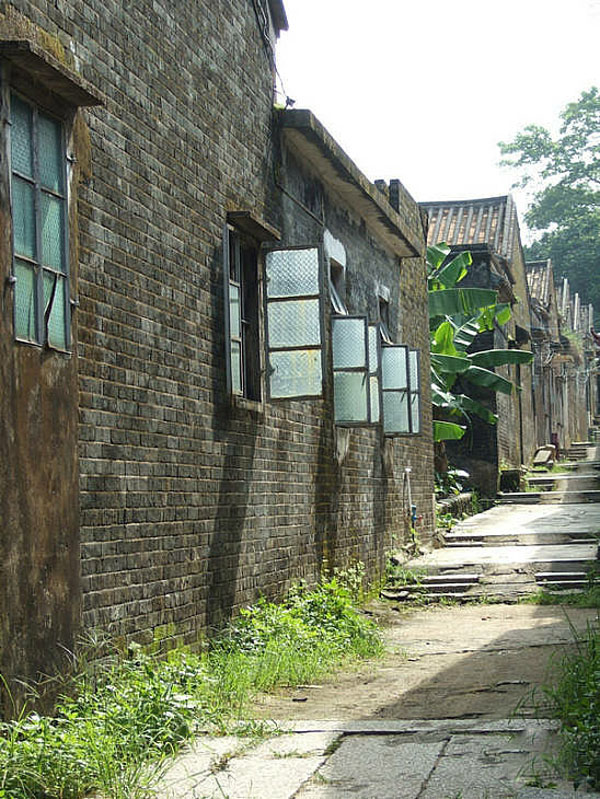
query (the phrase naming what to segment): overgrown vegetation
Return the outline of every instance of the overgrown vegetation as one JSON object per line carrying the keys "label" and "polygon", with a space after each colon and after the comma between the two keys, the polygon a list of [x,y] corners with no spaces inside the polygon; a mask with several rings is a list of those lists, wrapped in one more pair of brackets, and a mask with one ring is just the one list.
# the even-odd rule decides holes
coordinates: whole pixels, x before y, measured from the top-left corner
{"label": "overgrown vegetation", "polygon": [[509,394],[515,389],[513,383],[494,371],[495,367],[510,364],[523,364],[531,362],[533,353],[516,349],[495,349],[472,352],[472,346],[480,333],[493,330],[496,325],[505,325],[512,316],[508,303],[499,303],[496,290],[469,287],[461,288],[457,285],[464,279],[472,262],[471,253],[463,252],[448,260],[452,249],[443,242],[427,248],[427,275],[431,356],[432,401],[434,409],[434,442],[461,439],[474,414],[490,424],[496,424],[497,417],[486,405],[472,397],[473,387]]}
{"label": "overgrown vegetation", "polygon": [[93,792],[112,799],[142,799],[165,758],[176,752],[186,740],[202,729],[223,732],[238,724],[254,694],[278,685],[290,685],[313,681],[348,660],[381,655],[382,646],[376,626],[355,608],[354,601],[360,593],[361,571],[357,568],[346,576],[338,575],[312,590],[298,585],[280,605],[261,600],[241,613],[237,620],[200,655],[178,648],[162,659],[134,645],[125,652],[97,650],[77,660],[66,690],[62,692],[54,718],[24,711],[16,720],[0,723],[0,799],[77,799]]}
{"label": "overgrown vegetation", "polygon": [[436,498],[440,499],[446,497],[457,496],[462,493],[466,486],[470,476],[468,472],[460,469],[449,468],[444,472],[435,472],[435,479],[434,483]]}
{"label": "overgrown vegetation", "polygon": [[600,789],[600,622],[598,618],[594,624],[590,624],[582,635],[572,628],[576,646],[575,652],[566,655],[555,664],[558,674],[555,684],[542,688],[543,700],[537,707],[538,713],[558,719],[560,723],[561,748],[553,763],[558,772],[573,780],[576,789],[584,783],[593,789]]}
{"label": "overgrown vegetation", "polygon": [[598,571],[591,571],[587,578],[587,585],[582,589],[575,591],[570,590],[567,588],[560,590],[550,590],[543,588],[538,589],[536,592],[524,597],[520,600],[523,603],[545,605],[562,605],[583,608],[596,608],[600,609],[600,585]]}

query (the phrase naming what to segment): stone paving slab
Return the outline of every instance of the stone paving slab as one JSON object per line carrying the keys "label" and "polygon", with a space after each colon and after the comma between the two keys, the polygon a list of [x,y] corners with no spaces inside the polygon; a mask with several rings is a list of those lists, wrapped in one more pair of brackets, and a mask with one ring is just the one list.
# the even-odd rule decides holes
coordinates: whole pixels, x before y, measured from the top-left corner
{"label": "stone paving slab", "polygon": [[336,730],[295,734],[286,734],[274,737],[260,743],[248,739],[227,737],[223,738],[202,737],[177,757],[170,768],[165,772],[156,791],[157,799],[261,799],[288,799],[309,779],[326,760],[326,753],[340,735]]}
{"label": "stone paving slab", "polygon": [[600,793],[569,790],[565,790],[545,788],[535,788],[530,787],[520,790],[514,799],[581,799],[584,795],[588,799],[600,799]]}
{"label": "stone paving slab", "polygon": [[560,783],[557,790],[545,791],[526,787],[527,779],[550,780],[543,757],[552,751],[556,724],[549,720],[507,719],[492,721],[442,719],[409,721],[361,720],[348,721],[332,720],[281,722],[281,734],[257,744],[244,739],[202,737],[176,759],[155,792],[158,799],[322,799],[456,799],[558,799],[575,796],[566,783]]}
{"label": "stone paving slab", "polygon": [[522,545],[512,544],[501,546],[468,546],[437,549],[405,563],[407,569],[428,568],[466,568],[477,565],[486,566],[491,565],[522,564],[571,563],[596,561],[598,552],[598,544],[570,543],[572,544],[542,545]]}
{"label": "stone paving slab", "polygon": [[573,531],[600,532],[600,505],[559,505],[518,505],[496,506],[460,522],[453,529],[457,531],[475,528],[479,531],[503,531],[507,533],[534,531],[572,532]]}
{"label": "stone paving slab", "polygon": [[298,792],[298,799],[337,799],[343,797],[352,797],[356,799],[416,799],[423,786],[424,779],[434,768],[444,748],[444,741],[425,743],[407,742],[405,737],[396,735],[366,736],[354,736],[345,740],[313,779]]}

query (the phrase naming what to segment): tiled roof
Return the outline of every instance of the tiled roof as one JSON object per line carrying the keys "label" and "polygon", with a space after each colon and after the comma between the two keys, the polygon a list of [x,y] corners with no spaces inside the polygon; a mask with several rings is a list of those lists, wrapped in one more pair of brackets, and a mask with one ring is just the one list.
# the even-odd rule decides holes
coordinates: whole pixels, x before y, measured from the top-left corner
{"label": "tiled roof", "polygon": [[452,245],[472,245],[483,244],[488,246],[505,257],[510,257],[514,231],[518,226],[516,210],[511,195],[497,197],[460,201],[426,202],[419,204],[426,210],[429,219],[428,240],[429,245],[442,242]]}
{"label": "tiled roof", "polygon": [[544,261],[527,262],[525,266],[528,286],[531,298],[535,298],[547,306],[551,299],[551,291],[553,283],[553,278],[551,260],[542,260]]}

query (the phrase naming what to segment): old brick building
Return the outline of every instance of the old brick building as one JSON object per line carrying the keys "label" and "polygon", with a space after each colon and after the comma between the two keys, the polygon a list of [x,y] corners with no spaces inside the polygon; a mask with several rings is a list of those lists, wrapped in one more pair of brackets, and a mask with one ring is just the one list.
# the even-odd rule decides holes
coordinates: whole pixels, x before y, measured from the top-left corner
{"label": "old brick building", "polygon": [[417,525],[425,536],[432,528],[432,458],[423,226],[418,207],[396,181],[397,207],[369,183],[308,111],[273,111],[273,49],[276,36],[287,24],[281,0],[152,2],[18,0],[0,5],[3,133],[0,187],[3,304],[0,319],[0,511],[2,515],[0,602],[0,669],[8,676],[51,670],[62,646],[72,647],[81,624],[146,642],[163,637],[191,642],[261,593],[278,597],[295,578],[317,579],[322,570],[360,560],[376,575],[392,536],[403,536],[413,501]]}
{"label": "old brick building", "polygon": [[[495,289],[498,294],[498,301],[511,304],[512,318],[505,326],[496,325],[495,330],[478,336],[475,343],[476,349],[511,348],[531,349],[531,322],[529,296],[516,207],[510,195],[464,201],[421,203],[428,216],[428,244],[447,242],[454,251],[469,250],[474,261],[461,285]],[[477,398],[498,415],[498,422],[494,427],[474,416],[470,428],[461,441],[448,443],[447,447],[453,463],[470,471],[474,482],[483,493],[489,496],[495,496],[501,469],[513,469],[530,462],[536,446],[531,364],[496,367],[497,372],[512,382],[518,388],[509,395],[484,389],[478,391]]]}

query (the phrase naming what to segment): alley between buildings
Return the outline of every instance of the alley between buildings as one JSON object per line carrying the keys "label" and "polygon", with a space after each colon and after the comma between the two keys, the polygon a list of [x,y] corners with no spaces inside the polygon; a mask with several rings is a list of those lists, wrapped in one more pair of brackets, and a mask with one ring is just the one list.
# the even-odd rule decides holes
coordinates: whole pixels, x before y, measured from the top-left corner
{"label": "alley between buildings", "polygon": [[[472,799],[562,799],[573,794],[572,786],[552,773],[546,760],[556,748],[556,725],[535,707],[541,699],[540,685],[547,684],[562,656],[574,647],[574,630],[582,631],[597,618],[597,610],[518,603],[514,600],[541,582],[552,591],[552,578],[573,583],[596,565],[600,524],[600,505],[566,489],[562,477],[554,492],[501,504],[458,525],[450,537],[455,543],[411,561],[411,567],[431,573],[431,586],[446,594],[450,585],[459,595],[472,590],[479,601],[462,604],[436,604],[418,608],[404,604],[400,595],[372,603],[369,610],[382,625],[388,653],[384,659],[335,676],[324,684],[303,686],[262,697],[255,707],[256,717],[277,721],[278,734],[256,746],[241,738],[200,738],[164,777],[163,799],[215,797],[234,799]],[[586,491],[595,490],[596,448],[575,472],[586,480]],[[460,573],[472,575],[470,586],[460,581]]]}

